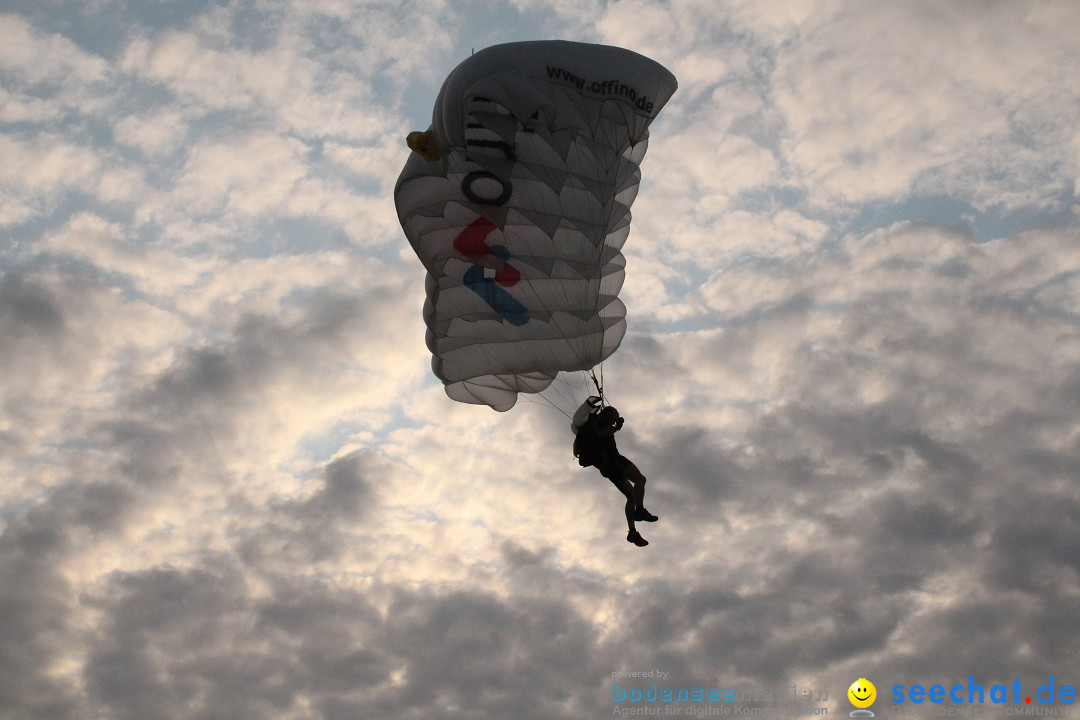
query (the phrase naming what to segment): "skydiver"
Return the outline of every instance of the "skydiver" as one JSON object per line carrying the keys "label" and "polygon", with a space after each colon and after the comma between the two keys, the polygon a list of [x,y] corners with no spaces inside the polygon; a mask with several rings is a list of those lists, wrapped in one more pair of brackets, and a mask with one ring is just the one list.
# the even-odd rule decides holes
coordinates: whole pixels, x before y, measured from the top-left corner
{"label": "skydiver", "polygon": [[641,548],[649,544],[636,530],[635,521],[654,522],[659,518],[644,507],[644,495],[646,479],[634,463],[619,453],[614,436],[623,426],[625,421],[614,407],[608,406],[598,412],[590,414],[578,430],[578,437],[575,441],[575,452],[583,466],[593,465],[627,498],[624,510],[629,530],[626,540]]}

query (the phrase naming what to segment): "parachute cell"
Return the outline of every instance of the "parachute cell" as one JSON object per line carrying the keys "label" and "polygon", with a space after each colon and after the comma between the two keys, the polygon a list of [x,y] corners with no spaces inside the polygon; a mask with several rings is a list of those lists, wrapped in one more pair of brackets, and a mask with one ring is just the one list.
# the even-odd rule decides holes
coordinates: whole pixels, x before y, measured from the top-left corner
{"label": "parachute cell", "polygon": [[640,182],[639,164],[647,147],[649,125],[677,87],[674,76],[656,62],[623,48],[559,41],[500,44],[473,54],[448,76],[437,99],[431,129],[409,135],[411,153],[395,187],[395,201],[401,226],[428,273],[424,315],[433,370],[452,399],[508,410],[520,394],[544,391],[560,371],[590,370],[616,350],[625,333],[625,307],[618,297],[625,273],[622,246],[629,233],[630,209]]}

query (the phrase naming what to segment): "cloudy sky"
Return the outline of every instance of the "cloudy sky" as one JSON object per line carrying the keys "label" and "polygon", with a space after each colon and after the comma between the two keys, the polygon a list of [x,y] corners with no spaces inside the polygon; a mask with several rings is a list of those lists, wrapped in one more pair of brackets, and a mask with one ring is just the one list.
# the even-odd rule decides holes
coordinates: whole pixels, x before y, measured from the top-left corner
{"label": "cloudy sky", "polygon": [[[832,715],[847,714],[846,686],[864,676],[878,685],[880,711],[893,685],[965,682],[1080,683],[1080,656],[1072,631],[1080,621],[1080,54],[1076,2],[727,2],[676,0],[458,2],[3,0],[0,20],[0,718],[589,718],[613,715],[613,674],[661,669],[670,685],[826,692]],[[426,128],[441,79],[475,47],[548,37],[620,45],[657,59],[677,76],[681,87],[655,123],[628,245],[629,336],[604,369],[610,397],[628,419],[619,444],[649,478],[649,548],[627,544],[618,491],[572,459],[566,418],[543,403],[521,403],[506,415],[449,401],[430,372],[422,319],[423,271],[398,226],[391,195],[409,131]]]}

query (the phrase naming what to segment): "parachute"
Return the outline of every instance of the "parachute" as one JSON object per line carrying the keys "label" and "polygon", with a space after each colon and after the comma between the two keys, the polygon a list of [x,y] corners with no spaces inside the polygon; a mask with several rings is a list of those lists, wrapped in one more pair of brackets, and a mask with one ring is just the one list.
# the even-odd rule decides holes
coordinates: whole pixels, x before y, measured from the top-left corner
{"label": "parachute", "polygon": [[630,207],[637,193],[650,124],[677,88],[675,77],[655,61],[623,48],[562,41],[533,41],[498,45],[476,52],[449,74],[437,98],[430,129],[408,135],[411,152],[395,186],[395,205],[406,236],[427,271],[424,314],[433,372],[442,380],[449,398],[505,411],[514,406],[519,393],[537,393],[547,388],[560,371],[590,370],[616,351],[626,331],[626,308],[618,298],[626,265],[621,249],[629,233]]}
{"label": "parachute", "polygon": [[581,404],[572,417],[570,426],[573,433],[577,435],[579,431],[588,421],[590,416],[600,411],[603,401],[602,397],[596,396],[590,396]]}

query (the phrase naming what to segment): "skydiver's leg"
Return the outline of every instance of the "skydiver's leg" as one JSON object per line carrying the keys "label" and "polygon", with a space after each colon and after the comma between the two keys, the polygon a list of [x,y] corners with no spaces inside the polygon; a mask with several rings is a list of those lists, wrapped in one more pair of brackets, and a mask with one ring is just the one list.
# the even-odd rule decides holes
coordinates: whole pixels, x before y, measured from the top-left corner
{"label": "skydiver's leg", "polygon": [[624,471],[624,478],[633,485],[633,500],[636,508],[644,508],[644,496],[646,479],[637,467],[632,462],[628,462],[628,464]]}
{"label": "skydiver's leg", "polygon": [[650,522],[656,521],[658,518],[647,510],[644,505],[644,498],[646,478],[632,462],[627,461],[627,465],[624,471],[624,477],[633,484],[633,488],[635,508],[634,514],[636,520],[642,520]]}
{"label": "skydiver's leg", "polygon": [[624,477],[612,483],[623,493],[626,498],[626,502],[624,507],[624,511],[628,526],[627,541],[641,547],[648,545],[648,541],[641,537],[637,531],[635,525],[635,494],[633,486]]}
{"label": "skydiver's leg", "polygon": [[626,502],[624,507],[624,511],[630,533],[636,531],[633,515],[636,508],[634,492],[634,488],[625,478],[615,482],[613,481],[615,485],[626,498]]}

